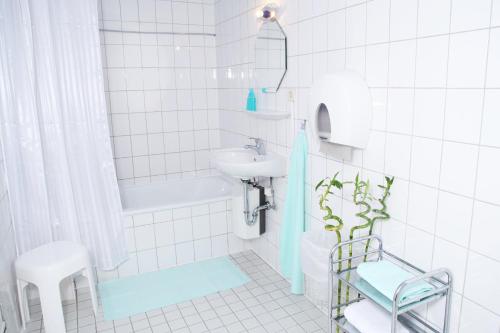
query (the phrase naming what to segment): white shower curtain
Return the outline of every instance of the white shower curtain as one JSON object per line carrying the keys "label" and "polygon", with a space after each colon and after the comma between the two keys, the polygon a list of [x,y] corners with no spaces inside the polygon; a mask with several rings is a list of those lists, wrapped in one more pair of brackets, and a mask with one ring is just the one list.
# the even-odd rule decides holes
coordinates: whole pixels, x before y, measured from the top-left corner
{"label": "white shower curtain", "polygon": [[1,133],[11,205],[19,254],[53,240],[72,240],[85,244],[93,255],[96,265],[102,269],[111,269],[126,259],[127,255],[121,212],[121,203],[114,168],[108,127],[100,53],[98,26],[97,0],[0,0],[0,111]]}

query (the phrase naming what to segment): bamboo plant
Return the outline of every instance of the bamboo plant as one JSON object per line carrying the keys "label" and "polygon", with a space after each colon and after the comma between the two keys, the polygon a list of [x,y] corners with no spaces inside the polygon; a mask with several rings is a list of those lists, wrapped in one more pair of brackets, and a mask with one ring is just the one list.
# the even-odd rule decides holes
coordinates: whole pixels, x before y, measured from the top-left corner
{"label": "bamboo plant", "polygon": [[[326,178],[320,181],[315,187],[315,191],[317,191],[321,188],[323,188],[322,193],[319,200],[319,205],[321,210],[327,213],[322,217],[325,222],[325,230],[335,232],[337,237],[337,241],[339,244],[342,240],[340,231],[343,227],[343,221],[339,216],[334,214],[333,207],[331,203],[328,198],[329,196],[334,194],[333,190],[336,189],[341,190],[343,187],[343,183],[337,179],[339,172],[338,172],[331,178]],[[337,289],[337,302],[340,303],[341,301],[342,284],[340,280]],[[342,259],[342,248],[339,248],[338,253],[338,260]],[[342,268],[342,264],[339,260],[338,269],[337,267],[338,273]],[[340,309],[337,309],[337,315],[341,314],[339,313]],[[330,221],[333,223],[332,225]]]}
{"label": "bamboo plant", "polygon": [[[387,206],[386,201],[390,194],[390,190],[394,181],[394,177],[385,177],[385,185],[377,185],[382,191],[381,197],[374,197],[371,190],[371,185],[369,180],[363,181],[357,173],[354,182],[342,182],[337,179],[339,173],[337,172],[333,178],[325,178],[318,183],[315,190],[317,191],[322,187],[322,192],[320,196],[319,203],[320,209],[326,213],[323,219],[326,223],[325,230],[332,231],[336,233],[338,243],[342,242],[341,230],[344,225],[342,220],[339,216],[334,214],[332,203],[328,198],[334,194],[333,189],[343,189],[344,185],[352,183],[354,187],[352,199],[354,204],[360,209],[355,215],[362,220],[361,224],[353,226],[349,232],[349,240],[352,240],[356,231],[367,229],[367,234],[372,235],[375,222],[389,219],[390,215],[387,212]],[[337,299],[339,305],[341,301],[342,286],[340,280],[337,290]],[[370,243],[369,240],[365,246],[364,253],[365,251],[364,261],[366,261]],[[349,257],[352,257],[353,251],[352,243],[349,246]],[[338,255],[338,259],[342,260],[342,248],[339,248]],[[349,301],[349,286],[346,289],[346,301]],[[352,262],[348,259],[348,269],[352,268]],[[340,261],[338,267],[338,272],[342,270],[342,265]],[[371,207],[373,202],[375,202],[376,208]],[[331,220],[333,224],[329,223]]]}

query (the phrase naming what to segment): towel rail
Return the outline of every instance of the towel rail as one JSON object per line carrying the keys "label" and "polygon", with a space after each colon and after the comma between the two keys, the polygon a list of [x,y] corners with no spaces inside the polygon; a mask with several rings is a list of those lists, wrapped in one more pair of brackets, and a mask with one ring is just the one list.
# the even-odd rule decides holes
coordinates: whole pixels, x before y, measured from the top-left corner
{"label": "towel rail", "polygon": [[[347,306],[356,302],[366,299],[385,310],[391,318],[391,333],[397,333],[397,325],[398,321],[408,328],[413,332],[426,333],[449,333],[449,325],[453,279],[452,274],[446,267],[427,272],[389,252],[384,250],[382,240],[379,236],[371,235],[339,243],[330,250],[329,285],[329,308],[330,332],[333,333],[335,328],[339,331],[352,333],[346,326],[346,319],[340,312]],[[392,299],[388,299],[385,307],[356,286],[356,282],[362,279],[357,275],[356,270],[355,260],[364,257],[363,261],[379,261],[383,259],[391,261],[414,275],[414,277],[404,281],[396,288]],[[435,301],[445,297],[443,324],[440,329],[422,317],[414,310],[419,306]],[[333,286],[335,279],[356,291],[357,297],[339,304],[334,305],[335,292]],[[434,288],[429,291],[407,299],[401,302],[405,290],[425,281],[429,282]],[[355,253],[343,258],[335,258],[343,247],[348,246],[352,248],[355,245],[363,245],[363,253]],[[351,263],[348,268],[335,270],[335,266],[347,261]],[[372,243],[373,249],[365,251],[366,243]]]}

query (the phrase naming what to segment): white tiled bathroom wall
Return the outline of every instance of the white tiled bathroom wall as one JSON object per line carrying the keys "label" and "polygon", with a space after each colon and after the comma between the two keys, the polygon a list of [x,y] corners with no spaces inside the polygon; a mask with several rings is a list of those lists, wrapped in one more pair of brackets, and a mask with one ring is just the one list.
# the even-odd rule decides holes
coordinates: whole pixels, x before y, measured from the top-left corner
{"label": "white tiled bathroom wall", "polygon": [[[219,133],[215,68],[214,10],[212,1],[128,0],[103,0],[100,7],[101,28],[109,30],[101,33],[104,72],[106,80],[106,89],[117,173],[120,182],[147,182],[188,175],[204,175],[209,173],[209,150],[219,146]],[[166,34],[171,32],[180,33],[176,35]],[[188,32],[196,35],[182,35]],[[124,33],[118,31],[134,31]]]}
{"label": "white tiled bathroom wall", "polygon": [[[316,142],[309,135],[309,188],[322,178],[341,170],[344,179],[352,179],[357,172],[379,183],[384,175],[396,176],[389,208],[392,218],[377,229],[389,250],[426,269],[445,266],[453,270],[455,280],[452,313],[452,332],[499,332],[500,325],[500,286],[497,282],[500,271],[500,253],[498,243],[500,231],[500,196],[496,190],[500,184],[497,172],[500,160],[500,1],[496,0],[280,0],[279,19],[288,37],[288,72],[278,94],[258,95],[258,108],[294,112],[291,119],[277,121],[259,120],[248,116],[244,109],[248,88],[252,86],[253,47],[258,25],[256,11],[263,1],[217,0],[215,6],[221,140],[223,147],[245,144],[249,135],[264,138],[268,149],[289,156],[298,118],[307,118],[310,109],[309,94],[313,82],[324,73],[346,68],[355,70],[365,77],[372,93],[374,116],[368,149],[354,152],[350,161],[319,153]],[[262,257],[278,269],[279,230],[287,180],[277,180],[278,209],[268,214],[268,231],[260,240],[248,243]],[[321,216],[317,204],[317,195],[310,189],[308,211],[311,227],[321,229]],[[346,191],[338,202],[340,213],[347,225],[352,224],[355,210]],[[437,322],[440,314],[436,308],[429,308],[426,316]]]}
{"label": "white tiled bathroom wall", "polygon": [[130,214],[126,216],[126,233],[129,256],[128,260],[113,271],[99,272],[100,281],[144,273],[189,263],[239,252],[243,250],[243,242],[232,234],[231,211],[231,198],[207,203],[188,205],[171,209],[154,211],[145,213]]}
{"label": "white tiled bathroom wall", "polygon": [[0,143],[0,313],[1,311],[0,326],[2,319],[5,321],[7,333],[17,333],[19,330],[19,316],[17,302],[15,276],[13,264],[16,257],[16,249],[14,231],[10,212],[9,199],[6,180],[1,142]]}

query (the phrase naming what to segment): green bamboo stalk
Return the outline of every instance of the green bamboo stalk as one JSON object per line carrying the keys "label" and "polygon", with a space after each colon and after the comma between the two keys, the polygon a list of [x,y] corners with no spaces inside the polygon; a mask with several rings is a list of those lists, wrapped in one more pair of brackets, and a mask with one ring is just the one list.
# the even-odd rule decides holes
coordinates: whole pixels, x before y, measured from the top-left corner
{"label": "green bamboo stalk", "polygon": [[[360,225],[355,226],[350,229],[349,238],[351,241],[354,237],[355,230],[362,230],[360,229],[370,228],[373,224],[373,222],[368,215],[372,210],[371,205],[366,201],[371,199],[370,192],[369,194],[370,186],[369,181],[361,181],[358,173],[355,178],[354,184],[353,201],[356,206],[361,206],[361,211],[355,215],[365,221],[365,223]],[[348,286],[346,289],[346,301],[349,301],[350,297],[350,289]],[[349,257],[352,257],[353,253],[353,245],[349,243]],[[349,259],[347,264],[349,271],[352,267],[352,259]],[[350,279],[350,270],[345,278]]]}
{"label": "green bamboo stalk", "polygon": [[[360,207],[360,211],[355,215],[366,222],[352,227],[349,233],[349,239],[352,240],[356,231],[368,228],[368,235],[372,235],[375,222],[379,220],[386,220],[391,217],[387,212],[387,208],[386,201],[390,194],[390,189],[393,183],[394,178],[385,177],[385,185],[377,185],[384,190],[382,196],[375,201],[381,206],[380,208],[373,209],[369,202],[374,199],[370,192],[370,182],[361,180],[358,172],[354,181],[353,201],[355,205]],[[316,186],[315,191],[324,188],[319,201],[320,209],[326,213],[323,219],[326,222],[333,220],[335,224],[326,224],[324,227],[326,231],[332,231],[336,233],[338,243],[342,242],[341,230],[344,224],[341,218],[333,213],[333,209],[329,203],[328,197],[334,194],[332,189],[342,189],[344,185],[351,182],[341,182],[337,180],[338,172],[331,178],[326,178],[320,181]],[[342,271],[342,263],[343,253],[342,248],[338,248],[338,262],[337,272]],[[339,279],[337,290],[337,301],[340,305],[342,301],[342,283]],[[370,243],[370,239],[365,246],[365,252],[364,261],[367,261],[367,254]],[[350,295],[350,289],[347,285],[346,292],[346,301],[349,301]],[[349,243],[349,257],[353,256],[353,245]],[[352,259],[349,259],[347,265],[350,270],[352,266]],[[340,315],[340,308],[337,308],[337,316]],[[350,279],[350,272],[347,272],[347,279]]]}
{"label": "green bamboo stalk", "polygon": [[[338,171],[333,178],[326,178],[322,180],[317,184],[315,189],[316,191],[321,187],[325,188],[323,192],[320,197],[319,203],[320,209],[326,212],[326,216],[323,216],[323,220],[326,222],[330,220],[336,221],[337,225],[327,224],[324,227],[326,231],[332,231],[336,233],[338,243],[341,243],[341,235],[340,231],[343,227],[343,223],[342,219],[338,216],[333,214],[332,207],[327,205],[328,200],[328,196],[333,194],[332,188],[342,189],[343,183],[338,180],[337,181]],[[337,294],[338,292],[337,299],[338,304],[341,304],[342,285],[341,281],[338,281]],[[340,247],[337,254],[339,262],[338,265],[337,272],[340,272],[342,268],[342,264],[340,261],[343,257],[341,248]],[[340,308],[337,308],[337,316],[340,315]],[[329,184],[324,184],[326,180]]]}
{"label": "green bamboo stalk", "polygon": [[[382,208],[373,209],[373,213],[378,214],[372,218],[372,224],[369,230],[369,235],[372,235],[374,225],[377,220],[386,220],[390,219],[390,215],[387,212],[387,208],[386,201],[390,194],[390,190],[392,186],[394,181],[394,177],[389,178],[386,175],[385,180],[385,185],[377,185],[384,190],[381,198],[377,200],[381,207]],[[370,245],[370,238],[365,245],[365,253],[367,253]],[[365,262],[367,259],[367,255],[365,255],[364,260]]]}

